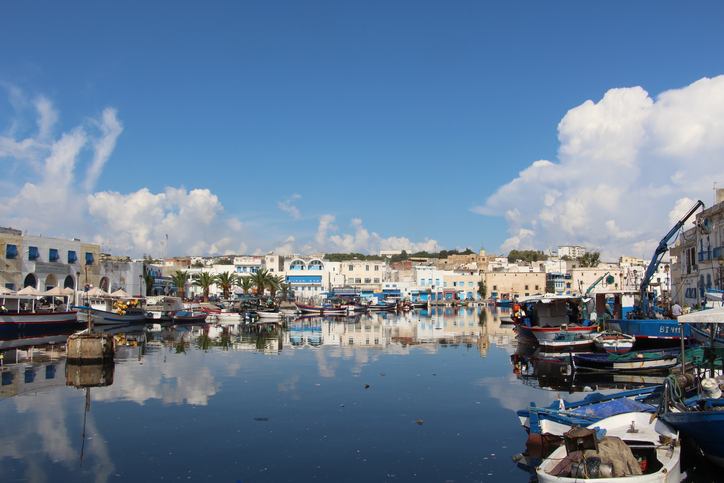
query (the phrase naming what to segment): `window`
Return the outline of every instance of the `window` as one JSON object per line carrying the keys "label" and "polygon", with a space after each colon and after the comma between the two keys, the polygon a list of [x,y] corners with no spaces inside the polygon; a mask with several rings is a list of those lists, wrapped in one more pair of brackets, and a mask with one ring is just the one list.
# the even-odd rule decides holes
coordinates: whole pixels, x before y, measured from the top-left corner
{"label": "window", "polygon": [[370,267],[369,265],[366,265],[366,271],[369,271]]}
{"label": "window", "polygon": [[68,264],[73,264],[77,262],[79,260],[75,251],[68,251]]}
{"label": "window", "polygon": [[421,279],[421,286],[425,286],[425,279]]}
{"label": "window", "polygon": [[365,281],[364,283],[368,284],[371,283],[371,279],[370,278],[366,278],[364,279]]}
{"label": "window", "polygon": [[377,265],[375,265],[374,269],[375,271],[379,271],[379,266]]}
{"label": "window", "polygon": [[93,253],[89,252],[87,252],[86,251],[85,256],[86,265],[92,265],[94,262],[94,257]]}
{"label": "window", "polygon": [[60,258],[59,253],[57,249],[53,248],[49,249],[49,261],[52,262],[57,262]]}
{"label": "window", "polygon": [[5,288],[6,288],[13,291],[15,290],[15,284],[13,283],[5,283]]}
{"label": "window", "polygon": [[529,286],[527,285],[525,285],[525,290],[529,290]]}
{"label": "window", "polygon": [[354,269],[353,265],[349,265],[349,271],[353,271]]}
{"label": "window", "polygon": [[453,287],[457,287],[457,282],[454,281],[453,283]]}
{"label": "window", "polygon": [[7,244],[6,247],[6,259],[16,259],[18,255],[18,253],[17,246],[12,244]]}
{"label": "window", "polygon": [[374,283],[380,283],[380,279],[378,278],[374,278]]}
{"label": "window", "polygon": [[361,283],[361,278],[356,278],[355,281],[355,283],[359,283],[357,284]]}
{"label": "window", "polygon": [[473,287],[473,282],[471,282],[473,281],[469,282],[469,287]]}
{"label": "window", "polygon": [[28,260],[37,260],[39,257],[39,251],[37,247],[34,247],[30,246],[28,252]]}
{"label": "window", "polygon": [[497,285],[494,285],[492,290],[495,291],[497,291],[498,290]]}

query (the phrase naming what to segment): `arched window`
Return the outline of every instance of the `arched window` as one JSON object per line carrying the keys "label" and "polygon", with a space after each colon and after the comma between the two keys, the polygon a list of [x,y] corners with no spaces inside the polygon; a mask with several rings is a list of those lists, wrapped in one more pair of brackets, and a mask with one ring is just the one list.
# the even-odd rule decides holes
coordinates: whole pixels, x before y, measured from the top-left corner
{"label": "arched window", "polygon": [[36,277],[32,274],[28,274],[25,278],[23,284],[23,288],[30,286],[34,287],[32,288],[37,288],[37,281]]}
{"label": "arched window", "polygon": [[74,281],[73,277],[69,275],[65,277],[63,285],[63,288],[68,288],[73,289],[75,288]]}

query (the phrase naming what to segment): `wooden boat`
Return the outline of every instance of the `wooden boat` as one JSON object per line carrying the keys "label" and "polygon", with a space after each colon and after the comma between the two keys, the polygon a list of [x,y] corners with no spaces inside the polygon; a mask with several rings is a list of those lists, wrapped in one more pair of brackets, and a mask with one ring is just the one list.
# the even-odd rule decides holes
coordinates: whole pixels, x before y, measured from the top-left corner
{"label": "wooden boat", "polygon": [[656,412],[656,407],[645,402],[655,391],[661,391],[657,386],[618,392],[614,394],[606,395],[597,392],[587,395],[582,401],[570,402],[560,399],[547,407],[538,407],[533,401],[527,409],[516,411],[522,426],[529,432],[529,439],[527,445],[551,442],[559,442],[565,433],[575,426],[586,426],[592,423],[617,414],[639,411],[651,413]]}
{"label": "wooden boat", "polygon": [[667,349],[658,349],[639,351],[634,351],[623,354],[609,353],[604,354],[600,353],[572,353],[570,356],[571,362],[575,370],[603,371],[607,372],[628,371],[639,371],[644,370],[649,371],[664,370],[673,367],[677,364],[679,355],[682,349],[679,348],[671,348]]}
{"label": "wooden boat", "polygon": [[583,334],[572,332],[565,332],[557,335],[554,339],[550,340],[547,339],[539,340],[538,343],[543,350],[548,351],[553,351],[557,352],[571,350],[580,350],[593,347],[594,342],[590,335],[591,334]]}
{"label": "wooden boat", "polygon": [[347,315],[347,310],[345,307],[337,306],[320,306],[310,305],[299,303],[295,303],[299,311],[304,314],[329,315]]}
{"label": "wooden boat", "polygon": [[90,296],[84,295],[82,298],[82,305],[72,307],[78,311],[78,319],[83,323],[87,323],[89,316],[95,325],[102,325],[137,324],[145,322],[147,318],[150,318],[145,309],[145,301],[143,298],[133,297],[128,298],[122,297],[113,297],[107,294],[103,295]]}
{"label": "wooden boat", "polygon": [[665,422],[646,413],[638,412],[631,412],[613,416],[588,425],[588,429],[600,428],[605,431],[605,436],[596,440],[596,450],[576,451],[567,444],[558,448],[544,460],[536,470],[538,481],[542,483],[567,483],[580,482],[584,477],[607,476],[607,469],[616,481],[622,483],[675,483],[681,481],[680,461],[681,451],[678,432]]}
{"label": "wooden boat", "polygon": [[178,324],[185,324],[204,323],[206,319],[208,314],[205,312],[197,312],[185,310],[181,310],[173,313],[171,317],[173,323]]}
{"label": "wooden boat", "polygon": [[40,295],[27,295],[8,294],[0,296],[0,301],[3,307],[0,313],[0,331],[12,331],[43,330],[75,326],[78,322],[77,310],[67,310],[68,304],[64,304],[57,310],[53,302],[46,308],[41,304]]}
{"label": "wooden boat", "polygon": [[600,333],[593,335],[592,339],[596,347],[609,353],[614,352],[624,353],[629,351],[632,349],[636,339],[635,336],[615,332],[605,331]]}

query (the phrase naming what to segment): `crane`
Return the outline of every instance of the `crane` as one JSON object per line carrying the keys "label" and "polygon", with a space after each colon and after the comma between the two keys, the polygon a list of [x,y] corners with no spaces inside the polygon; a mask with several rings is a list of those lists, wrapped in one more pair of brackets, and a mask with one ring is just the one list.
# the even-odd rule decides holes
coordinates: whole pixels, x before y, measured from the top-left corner
{"label": "crane", "polygon": [[704,207],[704,203],[699,199],[682,219],[677,222],[672,228],[661,240],[655,251],[651,261],[643,278],[640,288],[641,307],[637,318],[645,319],[650,318],[652,309],[648,293],[648,288],[651,281],[659,266],[664,255],[668,249],[668,243],[699,207]]}

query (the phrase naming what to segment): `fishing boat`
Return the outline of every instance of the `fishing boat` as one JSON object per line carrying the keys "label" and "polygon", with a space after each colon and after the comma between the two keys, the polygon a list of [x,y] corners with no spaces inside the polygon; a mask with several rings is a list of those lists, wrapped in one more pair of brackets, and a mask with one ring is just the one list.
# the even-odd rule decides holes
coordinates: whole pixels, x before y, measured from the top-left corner
{"label": "fishing boat", "polygon": [[116,291],[111,295],[99,289],[97,291],[84,293],[81,299],[82,305],[72,307],[78,311],[78,320],[87,324],[89,317],[94,325],[104,325],[137,324],[145,322],[147,318],[150,318],[145,309],[145,299],[141,297],[132,297],[124,291]]}
{"label": "fishing boat", "polygon": [[[724,441],[721,436],[724,432],[724,401],[720,387],[722,376],[706,378],[701,381],[699,394],[686,399],[679,399],[672,383],[667,380],[664,385],[664,399],[659,408],[660,418],[668,423],[695,442],[707,458],[724,468]],[[690,325],[693,329],[709,336],[707,340],[707,351],[712,356],[706,364],[712,363],[710,375],[714,375],[716,366],[721,374],[722,340],[717,337],[718,330],[724,322],[724,309],[710,309],[679,316],[678,320],[683,325]],[[682,367],[687,362],[682,359]]]}
{"label": "fishing boat", "polygon": [[638,411],[652,413],[656,411],[656,406],[643,402],[652,396],[660,388],[654,387],[646,387],[604,395],[598,392],[587,395],[582,401],[570,402],[559,399],[547,407],[539,407],[532,401],[528,408],[516,411],[522,426],[529,432],[529,439],[527,445],[536,444],[559,443],[564,434],[575,426],[586,426],[592,423],[617,414]]}
{"label": "fishing boat", "polygon": [[[43,330],[64,327],[71,327],[78,324],[78,316],[76,310],[68,310],[69,306],[67,302],[56,307],[54,297],[48,305],[41,300],[41,295],[4,294],[0,296],[2,307],[0,314],[0,331],[14,331]],[[67,298],[70,296],[59,296]]]}
{"label": "fishing boat", "polygon": [[570,353],[570,359],[574,370],[600,371],[609,372],[634,371],[650,371],[665,370],[675,366],[678,362],[678,357],[681,352],[681,348],[670,348],[666,349],[656,349],[630,352],[622,354],[610,353]]}
{"label": "fishing boat", "polygon": [[622,353],[630,351],[632,349],[636,339],[634,336],[617,332],[605,331],[592,336],[593,342],[596,347],[609,353],[614,352]]}
{"label": "fishing boat", "polygon": [[634,336],[638,339],[680,340],[693,336],[686,325],[684,332],[676,320],[667,313],[666,307],[656,302],[656,293],[650,291],[651,282],[663,258],[668,252],[668,243],[678,232],[699,207],[704,207],[703,202],[699,200],[672,228],[661,240],[654,253],[640,284],[637,303],[632,311],[628,313],[624,319],[610,319],[605,322],[608,329]]}
{"label": "fishing boat", "polygon": [[328,305],[311,305],[299,303],[295,303],[296,307],[300,312],[304,314],[327,315],[347,315],[347,310],[345,307]]}
{"label": "fishing boat", "polygon": [[174,324],[197,324],[204,323],[208,315],[208,313],[202,311],[184,310],[174,312],[171,316],[171,319]]}
{"label": "fishing boat", "polygon": [[522,336],[534,341],[553,340],[564,334],[577,335],[589,335],[597,331],[598,327],[586,315],[591,313],[593,308],[593,302],[592,298],[556,296],[534,296],[522,300],[514,306],[514,319],[517,325],[518,333]]}
{"label": "fishing boat", "polygon": [[593,348],[594,342],[590,334],[583,334],[572,332],[565,332],[557,335],[554,339],[550,340],[547,339],[539,340],[538,343],[543,350],[556,352],[572,350],[581,350]]}
{"label": "fishing boat", "polygon": [[[542,483],[568,483],[579,482],[585,478],[609,477],[620,483],[675,483],[681,481],[680,461],[681,451],[678,432],[662,420],[642,412],[630,412],[613,416],[593,423],[587,426],[588,431],[578,428],[569,433],[566,444],[558,448],[545,459],[536,470],[538,481]],[[595,432],[605,433],[599,438]]]}

